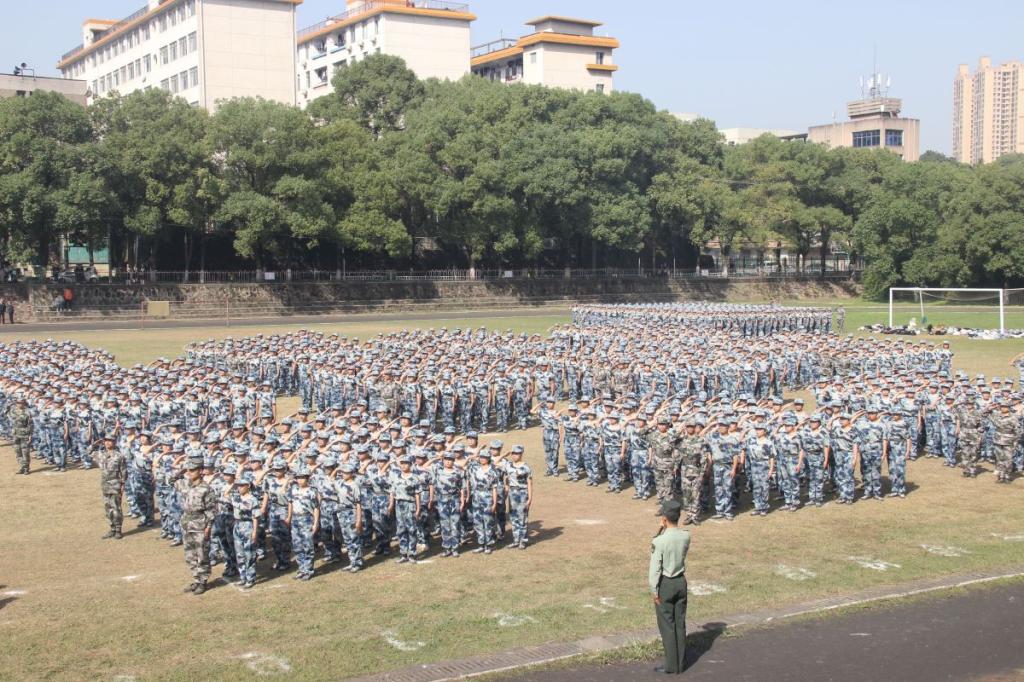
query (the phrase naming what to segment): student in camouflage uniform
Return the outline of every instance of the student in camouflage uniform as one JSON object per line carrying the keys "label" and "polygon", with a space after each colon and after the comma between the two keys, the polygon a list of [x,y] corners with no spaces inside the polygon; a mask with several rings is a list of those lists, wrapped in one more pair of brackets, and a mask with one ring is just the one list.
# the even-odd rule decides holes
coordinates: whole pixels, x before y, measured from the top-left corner
{"label": "student in camouflage uniform", "polygon": [[828,433],[822,426],[823,418],[822,414],[815,412],[810,416],[806,425],[800,429],[800,442],[807,468],[808,486],[808,503],[820,508],[824,502],[824,484],[828,469]]}
{"label": "student in camouflage uniform", "polygon": [[241,587],[247,589],[253,587],[256,581],[256,546],[260,521],[261,499],[252,493],[253,475],[247,471],[239,474],[232,490],[224,491],[231,508],[234,522],[232,531]]}
{"label": "student in camouflage uniform", "polygon": [[203,461],[201,457],[193,457],[188,460],[184,477],[177,480],[175,484],[181,500],[182,508],[181,520],[185,559],[194,581],[184,591],[199,595],[205,593],[210,573],[210,544],[217,501],[212,488],[202,478]]}
{"label": "student in camouflage uniform", "polygon": [[785,511],[794,512],[798,510],[801,504],[800,499],[800,474],[804,464],[804,452],[801,446],[801,441],[796,414],[788,413],[782,431],[776,436],[777,460],[776,469],[778,476],[778,485],[784,496],[784,505],[780,508]]}
{"label": "student in camouflage uniform", "polygon": [[121,539],[123,518],[122,504],[124,489],[127,477],[127,465],[123,454],[114,447],[114,437],[111,433],[103,438],[103,444],[97,453],[95,460],[100,470],[101,491],[103,495],[105,513],[111,529],[103,538]]}
{"label": "student in camouflage uniform", "polygon": [[479,546],[472,551],[476,553],[491,554],[495,542],[495,516],[497,511],[499,478],[496,471],[491,465],[491,453],[486,450],[481,450],[478,456],[478,465],[470,469],[468,483],[471,500],[473,524]]}
{"label": "student in camouflage uniform", "polygon": [[855,483],[854,474],[858,461],[858,434],[856,430],[851,424],[852,416],[848,413],[842,412],[832,426],[829,437],[831,454],[835,462],[835,480],[838,504],[853,504],[855,495]]}
{"label": "student in camouflage uniform", "polygon": [[[707,433],[706,439],[709,452],[708,459],[712,468],[715,505],[714,519],[734,520],[735,516],[733,508],[733,488],[739,461],[739,447],[735,437],[729,432],[731,418],[722,416],[718,422],[716,430]],[[708,430],[716,428],[709,425]]]}
{"label": "student in camouflage uniform", "polygon": [[337,524],[348,553],[349,565],[343,569],[354,573],[361,570],[364,564],[363,551],[363,514],[361,490],[357,479],[358,465],[355,461],[350,460],[341,465],[340,470],[342,474],[341,478],[335,481],[335,493],[337,500]]}
{"label": "student in camouflage uniform", "polygon": [[957,443],[958,455],[963,469],[962,476],[967,477],[976,477],[979,470],[978,463],[981,458],[981,451],[983,420],[983,416],[977,405],[978,394],[972,391],[957,405],[956,412]]}
{"label": "student in camouflage uniform", "polygon": [[394,515],[400,555],[396,563],[416,563],[417,539],[417,520],[421,512],[420,478],[411,471],[415,459],[410,455],[404,455],[398,459],[400,470],[392,473],[390,483],[390,493],[388,513]]}
{"label": "student in camouflage uniform", "polygon": [[675,481],[678,473],[678,460],[674,453],[679,437],[671,427],[671,419],[667,416],[659,416],[655,425],[648,424],[640,433],[647,439],[649,447],[648,451],[653,471],[655,488],[659,503],[663,503],[672,498],[674,494]]}
{"label": "student in camouflage uniform", "polygon": [[24,395],[18,394],[15,405],[9,411],[9,420],[13,437],[15,454],[19,469],[16,473],[26,475],[30,474],[31,448],[34,426],[31,413],[28,408],[27,401]]}
{"label": "student in camouflage uniform", "polygon": [[522,550],[526,550],[528,539],[528,517],[533,495],[533,477],[531,468],[523,460],[524,449],[522,445],[514,445],[511,450],[508,458],[502,462],[505,468],[506,488],[509,505],[509,516],[512,532],[512,539],[508,546]]}
{"label": "student in camouflage uniform", "polygon": [[879,419],[878,407],[869,406],[865,417],[861,418],[856,426],[863,483],[863,498],[880,500],[884,499],[882,495],[881,478],[881,462],[883,455],[885,435],[885,426]]}
{"label": "student in camouflage uniform", "polygon": [[765,422],[759,422],[754,425],[755,435],[747,439],[744,445],[744,460],[749,466],[752,490],[752,500],[754,508],[750,514],[755,516],[767,516],[769,509],[769,481],[774,473],[777,458],[777,454],[774,440],[766,435],[767,426]]}
{"label": "student in camouflage uniform", "polygon": [[[683,509],[686,515],[684,526],[698,523],[702,500],[700,491],[707,476],[706,455],[707,445],[705,440],[698,431],[698,423],[691,417],[684,422],[684,431],[675,443],[673,452],[674,462],[674,471],[678,472]],[[675,488],[675,474],[671,485]]]}
{"label": "student in camouflage uniform", "polygon": [[320,514],[320,495],[317,489],[310,485],[311,470],[301,463],[294,469],[294,482],[289,486],[285,495],[287,502],[287,512],[285,524],[291,531],[291,548],[294,553],[298,569],[294,579],[307,581],[312,578],[314,571],[314,537],[318,529]]}
{"label": "student in camouflage uniform", "polygon": [[885,439],[884,448],[884,454],[887,464],[890,487],[889,497],[906,497],[906,465],[912,445],[910,435],[910,429],[902,411],[898,409],[892,409],[889,413],[889,418],[885,425],[884,435]]}
{"label": "student in camouflage uniform", "polygon": [[1020,416],[1014,413],[1009,402],[1001,398],[997,404],[997,411],[989,417],[993,427],[993,446],[996,462],[997,483],[1010,483],[1012,479],[1014,451],[1021,437],[1021,425]]}
{"label": "student in camouflage uniform", "polygon": [[466,505],[466,490],[464,470],[456,466],[457,453],[449,450],[444,452],[441,466],[436,469],[432,483],[433,487],[432,496],[435,500],[439,517],[441,535],[442,557],[456,557],[463,533],[461,525],[463,512]]}

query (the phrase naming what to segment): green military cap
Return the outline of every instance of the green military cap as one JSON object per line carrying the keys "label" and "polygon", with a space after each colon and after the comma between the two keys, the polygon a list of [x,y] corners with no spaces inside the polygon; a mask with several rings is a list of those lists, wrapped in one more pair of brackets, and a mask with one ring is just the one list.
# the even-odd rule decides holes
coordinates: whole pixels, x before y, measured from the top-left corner
{"label": "green military cap", "polygon": [[675,500],[668,500],[663,502],[655,515],[658,516],[664,516],[668,514],[679,514],[682,510],[681,504]]}

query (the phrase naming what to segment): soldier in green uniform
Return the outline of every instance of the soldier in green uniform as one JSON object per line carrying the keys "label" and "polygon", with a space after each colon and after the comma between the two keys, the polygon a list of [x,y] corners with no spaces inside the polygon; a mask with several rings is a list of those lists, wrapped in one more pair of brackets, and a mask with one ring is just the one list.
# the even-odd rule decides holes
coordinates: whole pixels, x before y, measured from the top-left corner
{"label": "soldier in green uniform", "polygon": [[686,638],[687,581],[685,574],[685,563],[690,543],[690,533],[678,527],[682,509],[678,502],[670,501],[662,504],[658,514],[661,518],[661,526],[658,534],[653,540],[648,579],[655,606],[656,617],[665,653],[665,663],[663,668],[656,668],[657,672],[672,674],[682,673],[684,669]]}
{"label": "soldier in green uniform", "polygon": [[127,464],[124,454],[114,447],[114,433],[108,433],[103,440],[103,444],[96,456],[95,461],[100,470],[101,491],[103,495],[105,512],[110,526],[109,532],[103,538],[122,539],[121,531],[123,519],[122,503],[124,488],[127,477]]}
{"label": "soldier in green uniform", "polygon": [[190,457],[186,465],[184,477],[177,480],[175,484],[182,507],[181,522],[186,563],[192,575],[193,581],[184,591],[199,595],[205,593],[210,573],[210,541],[216,509],[216,497],[210,485],[203,479],[202,472],[203,462],[202,457]]}
{"label": "soldier in green uniform", "polygon": [[656,426],[647,426],[642,432],[646,437],[650,447],[649,454],[654,475],[656,491],[660,503],[664,503],[673,497],[676,477],[678,473],[678,465],[674,453],[675,445],[678,439],[676,432],[670,428],[671,422],[667,415],[658,418]]}
{"label": "soldier in green uniform", "polygon": [[30,463],[31,445],[33,433],[33,424],[32,417],[27,405],[27,400],[23,394],[19,394],[15,405],[11,410],[9,414],[11,428],[14,441],[14,449],[19,468],[16,473],[28,475],[30,471]]}

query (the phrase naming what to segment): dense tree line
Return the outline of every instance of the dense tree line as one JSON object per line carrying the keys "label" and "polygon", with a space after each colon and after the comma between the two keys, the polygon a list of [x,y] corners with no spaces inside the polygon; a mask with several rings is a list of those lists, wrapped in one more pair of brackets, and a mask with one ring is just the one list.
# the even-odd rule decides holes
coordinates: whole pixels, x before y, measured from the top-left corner
{"label": "dense tree line", "polygon": [[893,285],[1008,286],[1024,281],[1024,159],[1015,156],[973,169],[931,152],[914,164],[883,151],[836,149],[763,137],[745,145],[726,147],[711,121],[683,123],[633,93],[602,95],[523,85],[511,87],[470,76],[458,82],[418,81],[399,59],[377,55],[336,73],[331,94],[315,101],[308,111],[257,99],[222,101],[213,115],[157,89],[104,98],[86,110],[47,92],[0,102],[0,255],[7,262],[50,264],[61,257],[59,244],[110,245],[111,264],[185,269],[365,267],[515,267],[694,266],[701,247],[714,240],[726,255],[742,246],[767,252],[781,244],[804,258],[828,243],[868,263],[863,279],[871,295]]}

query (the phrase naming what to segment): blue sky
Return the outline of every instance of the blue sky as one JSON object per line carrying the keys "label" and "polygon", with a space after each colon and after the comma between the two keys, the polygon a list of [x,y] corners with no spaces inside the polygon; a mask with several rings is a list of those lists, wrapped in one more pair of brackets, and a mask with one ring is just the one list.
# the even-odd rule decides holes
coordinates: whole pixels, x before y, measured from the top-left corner
{"label": "blue sky", "polygon": [[[904,115],[922,119],[922,150],[950,151],[951,85],[958,63],[976,64],[980,56],[989,55],[997,62],[1024,58],[1024,1],[992,0],[982,3],[947,0],[859,0],[849,3],[815,0],[734,0],[730,2],[683,0],[610,1],[600,0],[470,0],[470,7],[478,17],[473,29],[474,45],[502,35],[513,38],[527,31],[521,22],[545,14],[577,16],[605,22],[598,32],[619,38],[623,45],[614,57],[621,67],[616,76],[616,88],[641,93],[665,110],[698,113],[716,121],[720,127],[744,126],[803,130],[845,114],[845,101],[860,96],[858,77],[870,75],[875,48],[880,71],[892,75],[891,95],[904,99]],[[44,0],[5,3],[0,46],[0,70],[8,72],[15,63],[26,61],[42,75],[55,73],[54,65],[61,54],[80,42],[80,24],[85,17],[120,18],[143,6],[144,0]],[[344,9],[344,0],[306,0],[299,8],[299,25],[310,24]]]}

